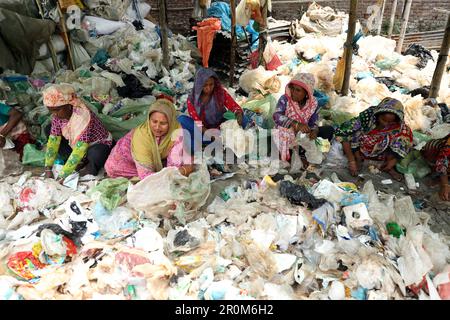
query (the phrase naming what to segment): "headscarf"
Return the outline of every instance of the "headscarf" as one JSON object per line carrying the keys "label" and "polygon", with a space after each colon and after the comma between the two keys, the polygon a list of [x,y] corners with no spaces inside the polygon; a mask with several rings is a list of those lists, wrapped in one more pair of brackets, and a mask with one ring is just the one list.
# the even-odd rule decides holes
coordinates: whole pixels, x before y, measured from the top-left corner
{"label": "headscarf", "polygon": [[[147,121],[142,124],[134,130],[131,142],[131,152],[134,160],[143,166],[151,169],[157,172],[163,168],[162,160],[166,159],[174,143],[172,140],[172,133],[180,127],[176,117],[176,111],[172,102],[166,99],[159,99],[153,103],[150,107]],[[159,145],[151,130],[150,123],[150,116],[155,112],[159,112],[165,115],[169,124],[169,128],[168,132],[161,140]]]}
{"label": "headscarf", "polygon": [[88,126],[91,119],[90,109],[76,96],[75,89],[69,84],[64,83],[52,85],[43,91],[43,104],[50,110],[69,104],[73,106],[73,113],[66,126],[62,130],[62,134],[69,142],[71,146],[74,146]]}
{"label": "headscarf", "polygon": [[[204,124],[209,128],[214,128],[219,126],[223,120],[223,115],[225,111],[224,102],[225,98],[224,89],[216,73],[212,69],[200,68],[197,72],[195,78],[194,86],[188,98],[194,106],[197,113]],[[211,99],[204,105],[202,103],[200,98],[206,81],[211,77],[215,80],[214,89]]]}
{"label": "headscarf", "polygon": [[[314,85],[315,81],[313,75],[309,73],[297,73],[287,85],[285,91],[285,95],[288,100],[286,111],[286,116],[298,122],[303,124],[307,124],[309,120],[312,116],[316,110],[318,105],[316,100],[313,95]],[[305,105],[301,108],[298,102],[294,101],[291,94],[290,85],[295,85],[300,87],[304,89],[307,94],[306,101]]]}
{"label": "headscarf", "polygon": [[[378,157],[388,148],[402,157],[406,156],[411,148],[413,139],[411,130],[404,121],[404,108],[401,102],[393,98],[386,97],[378,104],[380,105],[368,109],[361,113],[359,117],[361,128],[364,133],[359,139],[360,147],[361,152],[367,157]],[[394,114],[398,117],[400,122],[382,129],[377,129],[377,115],[388,112]]]}

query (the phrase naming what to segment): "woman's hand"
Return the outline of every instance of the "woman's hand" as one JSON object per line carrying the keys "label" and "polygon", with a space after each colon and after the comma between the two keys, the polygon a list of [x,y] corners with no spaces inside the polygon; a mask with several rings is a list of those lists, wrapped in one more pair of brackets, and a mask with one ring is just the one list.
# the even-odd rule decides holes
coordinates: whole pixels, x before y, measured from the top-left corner
{"label": "woman's hand", "polygon": [[292,127],[297,135],[297,133],[300,131],[300,132],[305,133],[310,133],[311,130],[307,125],[296,122],[292,125]]}
{"label": "woman's hand", "polygon": [[194,165],[184,165],[179,168],[179,172],[184,176],[188,177],[194,170],[195,169]]}
{"label": "woman's hand", "polygon": [[312,140],[315,140],[317,138],[318,134],[318,129],[314,129],[312,130],[311,130],[309,134],[309,138]]}
{"label": "woman's hand", "polygon": [[440,191],[439,192],[439,196],[441,200],[446,201],[450,201],[449,190],[450,189],[448,184],[444,185],[441,185]]}
{"label": "woman's hand", "polygon": [[4,147],[6,142],[6,138],[2,136],[0,136],[0,148],[3,148]]}
{"label": "woman's hand", "polygon": [[236,114],[236,119],[240,127],[241,126],[242,128],[243,118],[243,113],[241,112],[237,113]]}
{"label": "woman's hand", "polygon": [[50,167],[46,167],[45,170],[45,178],[54,178],[53,175],[52,169]]}

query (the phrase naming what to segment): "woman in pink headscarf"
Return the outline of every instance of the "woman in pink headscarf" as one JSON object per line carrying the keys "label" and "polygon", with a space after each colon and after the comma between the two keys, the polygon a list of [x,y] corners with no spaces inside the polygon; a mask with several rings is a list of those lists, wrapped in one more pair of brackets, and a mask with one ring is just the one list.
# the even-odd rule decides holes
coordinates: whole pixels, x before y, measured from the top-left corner
{"label": "woman in pink headscarf", "polygon": [[52,85],[43,91],[43,100],[44,104],[52,114],[51,130],[47,144],[47,148],[45,161],[46,171],[46,177],[52,178],[52,167],[58,155],[65,159],[65,164],[58,177],[54,177],[60,180],[65,178],[75,171],[85,167],[83,170],[85,174],[97,175],[100,169],[104,166],[112,147],[112,135],[105,128],[99,119],[77,96],[73,87],[69,84],[61,84],[57,85]]}
{"label": "woman in pink headscarf", "polygon": [[[282,160],[289,161],[291,156],[289,149],[295,145],[295,138],[298,132],[307,133],[310,139],[315,139],[319,137],[332,141],[334,131],[332,126],[328,126],[318,127],[317,123],[319,116],[319,107],[317,101],[313,95],[314,91],[314,75],[307,73],[299,73],[287,84],[284,95],[280,97],[275,111],[273,117],[277,131],[275,138]],[[306,165],[306,159],[302,158],[303,161]]]}

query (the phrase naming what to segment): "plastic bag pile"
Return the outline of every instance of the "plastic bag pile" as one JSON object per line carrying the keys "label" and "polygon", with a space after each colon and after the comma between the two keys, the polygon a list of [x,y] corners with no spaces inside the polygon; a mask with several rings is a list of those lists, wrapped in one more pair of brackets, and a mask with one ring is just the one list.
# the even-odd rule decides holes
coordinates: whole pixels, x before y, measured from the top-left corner
{"label": "plastic bag pile", "polygon": [[[416,211],[410,197],[396,197],[375,191],[373,184],[369,180],[360,191],[354,184],[338,181],[306,179],[306,173],[296,180],[287,175],[276,183],[269,176],[229,185],[205,208],[204,203],[210,192],[209,173],[202,165],[190,178],[181,177],[176,169],[166,169],[134,185],[126,179],[108,179],[101,181],[81,181],[76,192],[50,180],[32,177],[25,173],[20,177],[8,177],[0,185],[1,202],[0,223],[0,293],[2,299],[199,299],[210,300],[233,299],[449,299],[448,292],[450,267],[447,262],[450,257],[448,237],[431,232],[427,224],[429,217],[426,213]],[[167,186],[155,192],[142,194],[147,184]]]}
{"label": "plastic bag pile", "polygon": [[[262,67],[247,70],[240,78],[239,86],[248,94],[248,98],[241,98],[241,102],[260,100],[261,96],[270,93],[277,99],[284,93],[286,84],[297,72],[308,72],[314,74],[316,82],[314,89],[318,95],[327,97],[322,113],[323,119],[335,124],[350,119],[371,106],[377,104],[388,95],[401,101],[405,107],[405,120],[412,130],[417,130],[430,135],[434,127],[441,124],[440,109],[436,104],[430,106],[421,95],[412,96],[409,92],[416,89],[425,87],[429,88],[439,53],[433,50],[429,51],[419,45],[412,45],[403,55],[395,52],[395,41],[381,36],[363,36],[358,22],[354,41],[350,85],[350,94],[346,96],[339,96],[336,91],[343,76],[343,71],[338,62],[343,55],[343,47],[345,40],[348,15],[337,13],[332,9],[313,3],[302,17],[301,21],[294,25],[296,32],[290,34],[295,38],[293,43],[273,41],[267,42],[270,50],[276,52],[282,64],[275,70],[266,70]],[[444,72],[437,99],[438,103],[450,104],[450,72]]]}
{"label": "plastic bag pile", "polygon": [[[50,123],[48,110],[42,104],[42,90],[48,83],[70,83],[76,88],[77,92],[100,117],[116,140],[143,121],[149,105],[158,94],[167,94],[175,97],[179,106],[183,106],[192,87],[195,70],[195,61],[192,56],[196,57],[197,48],[181,35],[170,33],[168,38],[170,54],[168,70],[162,64],[162,53],[159,27],[148,20],[144,19],[150,12],[150,5],[139,0],[142,28],[136,28],[133,22],[138,21],[131,1],[120,1],[110,0],[100,2],[91,0],[84,11],[87,15],[82,17],[80,28],[70,32],[75,70],[71,71],[66,63],[67,48],[59,35],[53,36],[51,41],[58,55],[60,70],[55,73],[47,44],[42,45],[40,57],[34,66],[33,72],[29,75],[19,75],[8,69],[0,77],[0,99],[11,105],[15,105],[25,115],[24,120],[33,135],[43,145],[46,140],[45,127]],[[55,8],[44,9],[51,18]]]}

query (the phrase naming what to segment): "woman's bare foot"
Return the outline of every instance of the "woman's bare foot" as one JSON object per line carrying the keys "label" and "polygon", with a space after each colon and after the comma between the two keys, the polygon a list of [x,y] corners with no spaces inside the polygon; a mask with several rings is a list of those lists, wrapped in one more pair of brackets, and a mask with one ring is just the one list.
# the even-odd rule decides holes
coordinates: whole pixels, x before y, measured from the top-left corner
{"label": "woman's bare foot", "polygon": [[403,176],[394,169],[390,169],[388,172],[394,180],[399,181],[401,181],[403,177],[401,177]]}
{"label": "woman's bare foot", "polygon": [[358,165],[356,161],[349,161],[349,171],[352,176],[357,176],[358,174]]}

